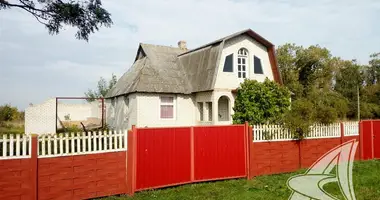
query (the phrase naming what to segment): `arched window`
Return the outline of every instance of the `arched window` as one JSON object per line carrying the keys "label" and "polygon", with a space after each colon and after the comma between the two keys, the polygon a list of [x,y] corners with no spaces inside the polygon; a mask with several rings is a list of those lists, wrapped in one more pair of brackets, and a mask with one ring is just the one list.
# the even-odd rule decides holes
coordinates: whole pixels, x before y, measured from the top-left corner
{"label": "arched window", "polygon": [[248,54],[248,50],[244,48],[240,48],[238,52],[238,78],[246,78],[247,72]]}

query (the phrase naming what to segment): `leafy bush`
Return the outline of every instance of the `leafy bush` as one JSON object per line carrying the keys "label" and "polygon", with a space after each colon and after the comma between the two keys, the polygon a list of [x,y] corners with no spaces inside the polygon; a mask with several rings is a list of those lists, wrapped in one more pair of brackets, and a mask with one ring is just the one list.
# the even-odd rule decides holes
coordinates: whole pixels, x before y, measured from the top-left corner
{"label": "leafy bush", "polygon": [[288,89],[274,82],[267,79],[262,83],[255,80],[250,80],[246,79],[240,86],[235,101],[233,120],[234,124],[241,124],[247,121],[252,125],[254,124],[275,123],[281,120],[285,112],[289,110],[290,102],[290,93]]}
{"label": "leafy bush", "polygon": [[310,130],[309,127],[315,123],[316,114],[313,107],[314,107],[313,103],[307,99],[303,98],[296,100],[292,102],[291,109],[291,111],[287,112],[283,120],[285,128],[289,129],[294,135],[295,139],[302,139],[307,136]]}
{"label": "leafy bush", "polygon": [[17,108],[16,107],[12,107],[10,104],[6,104],[2,106],[0,106],[0,121],[11,121],[16,120],[20,118],[20,113],[19,113]]}

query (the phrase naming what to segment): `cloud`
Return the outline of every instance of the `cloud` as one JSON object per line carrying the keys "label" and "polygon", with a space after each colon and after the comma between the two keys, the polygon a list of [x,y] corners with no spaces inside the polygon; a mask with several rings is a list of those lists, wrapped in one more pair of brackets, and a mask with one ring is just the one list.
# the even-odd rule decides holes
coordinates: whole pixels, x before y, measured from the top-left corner
{"label": "cloud", "polygon": [[380,51],[378,44],[380,44],[380,28],[377,21],[380,17],[380,2],[376,0],[325,0],[315,1],[293,0],[270,0],[266,1],[252,0],[209,0],[205,1],[197,0],[188,0],[184,1],[174,0],[147,0],[143,1],[137,0],[124,1],[120,0],[107,1],[103,0],[104,5],[112,15],[114,25],[110,28],[104,28],[91,36],[89,42],[75,40],[75,28],[67,27],[58,35],[50,36],[45,28],[40,24],[29,14],[17,9],[0,11],[0,104],[11,102],[21,108],[25,108],[29,102],[38,103],[55,96],[82,96],[87,89],[96,87],[96,83],[100,76],[109,77],[115,72],[119,77],[131,66],[140,42],[175,46],[178,40],[186,40],[189,47],[193,48],[249,27],[277,45],[290,42],[305,46],[319,44],[331,50],[333,55],[349,59],[357,58],[360,63],[367,63],[369,54]]}

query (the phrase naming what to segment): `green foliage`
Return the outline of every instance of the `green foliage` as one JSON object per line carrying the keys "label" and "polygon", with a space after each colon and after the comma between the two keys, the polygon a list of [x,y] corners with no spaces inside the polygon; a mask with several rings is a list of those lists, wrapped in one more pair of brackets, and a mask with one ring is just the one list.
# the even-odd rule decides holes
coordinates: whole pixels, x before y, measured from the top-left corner
{"label": "green foliage", "polygon": [[331,57],[330,53],[326,48],[322,48],[318,46],[311,46],[307,48],[293,44],[286,44],[277,48],[277,58],[284,84],[290,91],[294,93],[294,99],[301,98],[307,96],[310,91],[314,88],[326,88],[331,84],[332,80],[333,65],[331,65]]}
{"label": "green foliage", "polygon": [[370,85],[377,84],[375,83],[380,83],[380,53],[375,53],[371,55],[370,54],[370,59],[367,74],[367,83]]}
{"label": "green foliage", "polygon": [[309,131],[309,127],[315,122],[316,114],[313,103],[307,99],[305,98],[301,98],[292,102],[291,107],[291,111],[287,112],[283,120],[285,128],[289,129],[291,133],[293,133],[295,138],[298,139],[302,139],[308,135]]}
{"label": "green foliage", "polygon": [[76,133],[83,132],[83,129],[80,127],[76,125],[71,125],[67,126],[61,129],[57,130],[57,133]]}
{"label": "green foliage", "polygon": [[291,109],[290,111],[286,113],[284,120],[285,127],[289,129],[294,134],[296,139],[302,139],[307,136],[310,130],[309,127],[316,123],[326,124],[333,123],[340,119],[343,119],[348,109],[348,104],[346,99],[339,94],[331,91],[312,91],[308,97],[298,99],[292,102]]}
{"label": "green foliage", "polygon": [[10,121],[17,120],[21,118],[22,118],[22,114],[18,112],[18,111],[17,107],[13,107],[9,104],[4,104],[6,105],[0,106],[0,121]]}
{"label": "green foliage", "polygon": [[25,127],[24,126],[23,122],[16,122],[4,121],[0,121],[0,135],[8,134],[6,135],[13,134],[24,134]]}
{"label": "green foliage", "polygon": [[78,0],[74,0],[65,2],[60,0],[19,0],[18,4],[9,2],[8,0],[0,0],[0,10],[5,9],[18,8],[23,10],[35,17],[37,21],[44,25],[48,30],[50,35],[57,34],[67,25],[78,29],[75,35],[77,39],[82,39],[88,41],[89,35],[99,30],[101,26],[110,27],[113,23],[111,19],[111,15],[107,10],[103,8],[101,0],[88,0],[84,1]]}
{"label": "green foliage", "polygon": [[[98,80],[97,88],[98,89],[94,90],[89,89],[88,92],[85,92],[85,96],[89,98],[104,98],[107,94],[117,82],[117,78],[116,75],[112,74],[111,80],[108,82],[102,77],[101,76],[99,82]],[[89,102],[94,101],[94,99],[88,99]]]}
{"label": "green foliage", "polygon": [[70,114],[68,114],[64,116],[65,121],[66,120],[70,120],[71,118],[70,119]]}
{"label": "green foliage", "polygon": [[333,123],[339,120],[339,119],[343,119],[345,118],[349,108],[348,107],[348,102],[346,98],[345,98],[340,94],[336,92],[332,91],[327,91],[319,90],[317,91],[313,91],[308,98],[313,103],[313,107],[316,114],[315,115],[315,122],[324,124]]}
{"label": "green foliage", "polygon": [[[339,120],[348,119],[357,119],[358,111],[358,99],[360,101],[360,113],[361,118],[376,118],[380,117],[380,53],[375,53],[370,56],[370,61],[368,66],[358,64],[355,60],[347,61],[336,57],[332,57],[328,50],[317,45],[308,47],[307,48],[293,44],[286,44],[277,48],[277,58],[284,85],[294,94],[293,97],[292,110],[284,120],[288,123],[288,126],[294,129],[299,128],[298,132],[302,132],[301,136],[308,132],[301,123],[303,119],[305,124],[317,123],[331,123]],[[306,115],[305,111],[307,105],[311,106]],[[311,122],[306,120],[310,118]]]}
{"label": "green foliage", "polygon": [[286,88],[279,85],[278,84],[267,79],[262,83],[260,83],[255,80],[250,80],[246,79],[240,86],[235,102],[233,120],[234,124],[241,124],[247,121],[251,124],[255,124],[274,123],[280,120],[284,114],[289,108],[290,104],[290,92]]}

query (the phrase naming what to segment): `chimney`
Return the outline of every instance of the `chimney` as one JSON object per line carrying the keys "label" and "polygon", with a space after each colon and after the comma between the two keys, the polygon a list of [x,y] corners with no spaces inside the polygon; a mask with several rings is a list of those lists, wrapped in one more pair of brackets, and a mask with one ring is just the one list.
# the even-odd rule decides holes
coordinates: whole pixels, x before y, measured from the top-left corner
{"label": "chimney", "polygon": [[186,41],[181,40],[181,41],[178,42],[178,47],[182,50],[187,50],[187,46]]}

